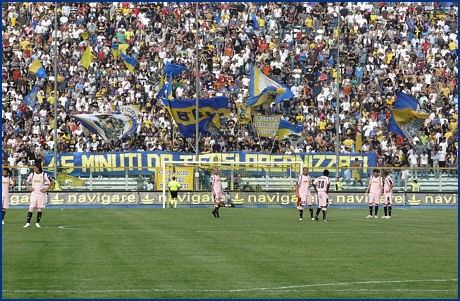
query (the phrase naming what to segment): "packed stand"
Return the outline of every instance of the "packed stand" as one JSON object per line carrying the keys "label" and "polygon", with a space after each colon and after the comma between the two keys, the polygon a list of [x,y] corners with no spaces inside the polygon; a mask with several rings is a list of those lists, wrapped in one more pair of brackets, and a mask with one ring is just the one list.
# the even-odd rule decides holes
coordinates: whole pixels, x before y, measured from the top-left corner
{"label": "packed stand", "polygon": [[[226,95],[229,99],[230,121],[220,129],[221,137],[206,135],[200,140],[200,152],[255,151],[285,154],[335,151],[335,142],[340,139],[341,152],[356,152],[356,136],[361,118],[363,138],[362,152],[377,152],[377,166],[397,165],[416,166],[457,166],[458,92],[458,65],[457,6],[434,3],[343,3],[339,6],[332,3],[243,3],[199,3],[199,61],[200,97],[205,98],[216,95]],[[13,166],[43,161],[43,155],[54,150],[53,127],[58,126],[58,152],[99,152],[135,150],[195,152],[195,139],[183,137],[157,96],[159,77],[166,62],[185,65],[187,69],[173,82],[173,97],[178,98],[195,98],[195,6],[191,3],[127,3],[59,3],[57,41],[54,39],[54,3],[3,3],[2,8],[3,61],[2,74],[3,164]],[[238,124],[236,103],[245,101],[249,94],[249,69],[253,62],[264,74],[288,86],[295,96],[265,108],[268,114],[280,114],[295,125],[305,139],[298,146],[271,138],[258,138],[253,126]],[[111,113],[114,104],[141,104],[137,135],[108,144],[73,119],[71,114],[94,113]],[[431,113],[418,138],[411,142],[387,131],[392,103],[400,90],[419,99],[421,109]],[[114,59],[111,49],[112,43],[129,43],[126,54],[138,60],[134,74],[129,72],[120,58]],[[26,106],[22,101],[36,82],[39,87],[39,111]],[[57,121],[53,119],[54,100],[54,46],[56,42],[59,54],[57,78]],[[38,57],[48,74],[48,79],[41,79],[29,74],[29,65]],[[88,70],[78,64],[89,42],[95,56]],[[335,131],[337,94],[340,98],[340,136],[336,137]],[[340,72],[336,71],[338,51],[340,54]],[[341,73],[339,91],[335,82]]]}

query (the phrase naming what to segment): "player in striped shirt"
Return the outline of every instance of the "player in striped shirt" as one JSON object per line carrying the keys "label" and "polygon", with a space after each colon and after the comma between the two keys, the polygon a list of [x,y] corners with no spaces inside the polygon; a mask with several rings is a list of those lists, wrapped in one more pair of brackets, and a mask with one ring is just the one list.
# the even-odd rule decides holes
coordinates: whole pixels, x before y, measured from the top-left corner
{"label": "player in striped shirt", "polygon": [[212,213],[216,218],[220,218],[219,211],[219,209],[220,205],[224,203],[224,198],[222,184],[220,177],[218,173],[218,169],[216,166],[213,170],[213,173],[210,178],[210,182],[212,191],[213,198],[215,207]]}
{"label": "player in striped shirt", "polygon": [[375,208],[375,213],[374,217],[378,219],[378,208],[381,196],[383,191],[383,183],[382,178],[379,174],[380,171],[378,169],[374,169],[373,174],[370,178],[370,180],[368,186],[366,190],[366,195],[369,194],[369,210],[370,214],[365,218],[372,218],[372,211],[373,205]]}
{"label": "player in striped shirt", "polygon": [[322,211],[323,213],[323,222],[328,222],[327,217],[328,195],[329,190],[330,186],[329,172],[327,169],[323,171],[323,175],[319,177],[313,182],[313,186],[317,194],[318,198],[318,208],[316,212],[315,220],[319,221],[318,216],[319,212]]}
{"label": "player in striped shirt", "polygon": [[384,186],[383,191],[384,201],[383,199],[384,213],[385,215],[381,217],[384,218],[391,218],[392,214],[392,192],[394,185],[393,181],[387,170],[386,170],[382,172],[383,178],[383,182]]}
{"label": "player in striped shirt", "polygon": [[308,173],[308,168],[303,168],[303,173],[299,177],[297,181],[296,187],[297,205],[297,209],[299,209],[300,221],[303,219],[303,213],[304,207],[306,204],[309,208],[311,218],[314,222],[313,211],[311,195],[310,189],[312,185],[311,177]]}
{"label": "player in striped shirt", "polygon": [[14,178],[10,177],[9,174],[9,169],[5,168],[3,168],[2,173],[2,224],[4,224],[4,218],[6,213],[6,209],[9,208],[9,186],[15,186],[15,182]]}

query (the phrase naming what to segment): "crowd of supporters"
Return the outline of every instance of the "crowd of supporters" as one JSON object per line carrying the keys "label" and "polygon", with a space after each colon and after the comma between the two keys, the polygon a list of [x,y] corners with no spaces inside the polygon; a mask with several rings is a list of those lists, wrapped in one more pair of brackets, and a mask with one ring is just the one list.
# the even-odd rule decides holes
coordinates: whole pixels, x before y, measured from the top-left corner
{"label": "crowd of supporters", "polygon": [[[294,2],[212,3],[199,3],[199,97],[206,98],[217,95],[228,95],[231,120],[220,128],[221,136],[201,136],[200,152],[255,151],[287,154],[335,151],[336,141],[340,142],[342,152],[356,152],[356,137],[360,118],[362,123],[363,143],[361,152],[377,152],[377,166],[393,165],[396,157],[407,166],[421,165],[457,166],[458,92],[458,8],[456,3],[365,2],[323,3]],[[195,138],[184,138],[157,96],[159,79],[166,62],[185,65],[186,69],[173,81],[174,98],[195,98],[195,26],[197,21],[194,2],[142,2],[58,3],[58,31],[54,32],[54,2],[2,2],[2,152],[3,164],[13,166],[43,161],[43,154],[54,152],[54,143],[58,143],[58,152],[101,152],[135,150],[195,152]],[[237,103],[245,101],[249,95],[249,70],[252,62],[266,75],[288,86],[295,96],[265,109],[268,114],[281,114],[283,119],[291,121],[306,139],[296,146],[285,140],[258,137],[253,126],[240,124],[237,118]],[[137,134],[108,144],[73,119],[73,114],[94,113],[111,113],[114,104],[140,104]],[[388,131],[390,112],[396,94],[401,91],[419,100],[421,109],[430,114],[418,138],[409,141]],[[126,54],[138,60],[133,73],[129,72],[120,57],[115,59],[110,48],[113,43],[129,43]],[[38,105],[34,109],[24,104],[23,100],[35,83],[39,85]],[[49,77],[45,79],[30,74],[29,65],[38,58]],[[89,42],[95,57],[88,69],[78,64]],[[335,135],[337,94],[340,100],[340,136]],[[57,93],[54,93],[54,58],[58,55]],[[54,126],[58,127],[58,140],[54,142]],[[56,100],[58,113],[55,121],[53,110]],[[337,71],[338,52],[341,63]]]}

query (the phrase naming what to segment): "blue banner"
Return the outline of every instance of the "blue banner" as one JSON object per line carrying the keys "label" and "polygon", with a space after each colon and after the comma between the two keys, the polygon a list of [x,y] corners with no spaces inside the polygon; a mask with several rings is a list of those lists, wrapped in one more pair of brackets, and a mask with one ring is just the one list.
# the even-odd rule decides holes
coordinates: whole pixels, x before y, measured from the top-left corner
{"label": "blue banner", "polygon": [[[206,99],[199,99],[199,131],[201,132],[220,135],[219,128],[221,124],[227,121],[229,116],[228,109],[228,99],[224,96],[218,96]],[[192,137],[194,132],[196,131],[196,121],[195,116],[196,104],[196,100],[174,99],[173,101],[169,101],[170,112],[177,124],[182,134],[187,137]]]}
{"label": "blue banner", "polygon": [[[127,152],[91,153],[62,153],[58,154],[58,164],[61,168],[58,172],[64,172],[72,176],[89,177],[91,171],[93,177],[99,176],[114,177],[124,177],[128,172],[128,176],[147,175],[154,173],[156,167],[162,167],[163,161],[174,161],[191,162],[195,161],[195,154],[191,153],[173,152],[164,151],[160,152],[150,151],[129,151]],[[227,153],[208,153],[199,155],[199,161],[204,162],[272,162],[284,163],[289,162],[303,162],[303,167],[310,167],[310,174],[315,177],[321,175],[324,169],[329,169],[332,176],[335,176],[336,157],[335,153],[322,153],[283,155],[252,152],[229,152]],[[358,158],[363,168],[360,172],[363,178],[373,171],[372,170],[376,164],[376,157],[375,153],[365,153],[363,154],[340,154],[339,159],[339,166],[351,166],[355,158]],[[53,168],[54,164],[54,159],[52,154],[45,154],[45,170],[49,170]],[[339,173],[343,176],[343,170]]]}

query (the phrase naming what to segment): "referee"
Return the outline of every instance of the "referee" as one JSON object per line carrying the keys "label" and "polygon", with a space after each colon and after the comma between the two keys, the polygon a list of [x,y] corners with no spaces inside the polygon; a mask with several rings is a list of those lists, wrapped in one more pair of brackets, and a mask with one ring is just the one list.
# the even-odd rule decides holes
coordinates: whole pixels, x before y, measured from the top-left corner
{"label": "referee", "polygon": [[[176,177],[174,176],[172,176],[172,181],[169,182],[168,187],[171,197],[171,201],[174,207],[175,210],[177,206],[177,197],[178,191],[180,188],[180,184],[176,181]],[[170,206],[171,208],[171,205]]]}

